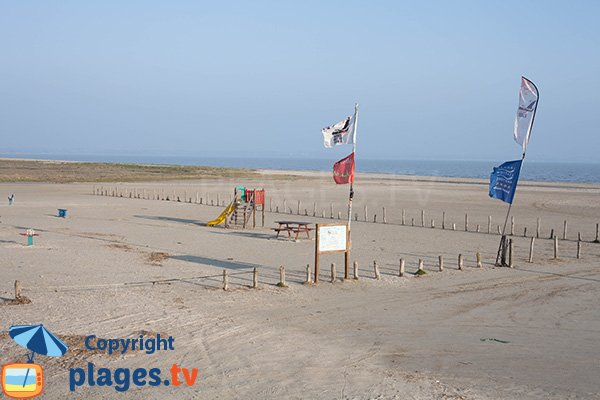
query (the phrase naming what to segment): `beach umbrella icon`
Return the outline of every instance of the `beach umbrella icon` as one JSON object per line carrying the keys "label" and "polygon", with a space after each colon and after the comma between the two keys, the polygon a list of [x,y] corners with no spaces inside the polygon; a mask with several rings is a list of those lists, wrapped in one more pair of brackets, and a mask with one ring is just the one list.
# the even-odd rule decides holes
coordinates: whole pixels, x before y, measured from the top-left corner
{"label": "beach umbrella icon", "polygon": [[[16,343],[32,351],[31,355],[28,358],[28,363],[33,363],[33,358],[36,353],[48,356],[58,357],[64,355],[69,347],[49,331],[41,324],[39,325],[23,325],[13,326],[9,328],[9,335]],[[24,386],[27,379],[27,375],[30,373],[28,368],[24,381]]]}

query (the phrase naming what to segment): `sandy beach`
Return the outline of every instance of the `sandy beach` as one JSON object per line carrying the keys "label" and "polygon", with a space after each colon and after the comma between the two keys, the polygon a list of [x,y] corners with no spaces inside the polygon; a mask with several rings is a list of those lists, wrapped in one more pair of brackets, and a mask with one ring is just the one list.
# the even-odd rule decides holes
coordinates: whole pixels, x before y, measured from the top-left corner
{"label": "sandy beach", "polygon": [[[199,370],[195,386],[131,387],[125,398],[149,399],[178,398],[197,399],[600,399],[600,313],[600,244],[592,243],[600,217],[600,186],[524,182],[519,188],[514,205],[514,268],[494,268],[499,239],[498,226],[503,224],[507,205],[487,197],[487,181],[358,174],[353,213],[351,262],[358,262],[360,279],[343,280],[343,254],[323,256],[319,285],[304,285],[306,265],[314,263],[314,240],[275,239],[275,220],[290,219],[313,223],[337,222],[338,212],[345,218],[348,187],[333,185],[328,174],[284,172],[281,179],[273,172],[258,171],[257,176],[161,182],[113,183],[0,183],[0,332],[0,351],[8,360],[23,361],[27,353],[6,335],[9,325],[42,323],[69,343],[70,350],[63,358],[36,358],[46,368],[46,398],[124,399],[114,388],[83,385],[69,392],[69,369],[93,363],[99,368],[168,368],[174,363]],[[237,184],[266,189],[266,226],[243,230],[205,226],[225,208],[210,202],[229,202]],[[158,334],[175,337],[174,350],[148,355],[138,351],[116,356],[84,349],[83,339],[91,334],[104,338],[124,338]],[[11,305],[14,281],[20,280],[30,304]],[[533,263],[528,263],[529,247],[539,217],[541,221],[540,237],[536,238]],[[25,246],[24,231],[32,227],[38,234],[34,246]],[[277,287],[280,266],[285,266],[288,288]],[[554,260],[551,229],[559,239],[559,256]],[[229,272],[229,291],[222,290],[223,269]],[[330,283],[330,263],[337,265],[337,282]],[[252,269],[257,268],[260,287],[252,289]],[[98,196],[98,190],[116,191],[124,197]],[[419,259],[424,261],[425,276],[415,277]],[[406,276],[398,277],[399,259],[406,262]],[[68,209],[67,218],[56,218],[57,208]],[[374,279],[373,262],[379,264],[381,280]],[[463,254],[465,267],[458,271],[457,256]],[[581,258],[576,258],[578,233],[581,237]],[[482,255],[483,268],[476,268],[476,252]],[[15,192],[15,203],[9,207],[5,197]],[[438,271],[438,256],[444,257],[444,272]],[[151,199],[166,193],[171,201]],[[568,230],[563,241],[563,221],[568,220]],[[127,197],[133,191],[148,199]],[[487,233],[489,215],[492,219],[491,232]]]}

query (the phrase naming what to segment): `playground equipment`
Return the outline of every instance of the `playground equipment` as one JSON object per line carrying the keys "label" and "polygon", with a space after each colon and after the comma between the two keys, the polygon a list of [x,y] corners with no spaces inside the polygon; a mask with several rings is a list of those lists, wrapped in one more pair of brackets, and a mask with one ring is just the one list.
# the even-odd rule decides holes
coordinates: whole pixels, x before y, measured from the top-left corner
{"label": "playground equipment", "polygon": [[265,193],[264,189],[248,189],[242,186],[237,186],[234,190],[234,197],[232,201],[215,220],[208,222],[208,226],[214,226],[222,224],[227,228],[232,227],[240,227],[245,229],[251,226],[252,228],[256,227],[256,215],[257,211],[261,212],[261,226],[264,227],[265,211]]}
{"label": "playground equipment", "polygon": [[232,214],[236,207],[235,206],[235,200],[231,202],[217,218],[207,223],[208,226],[214,226],[218,225],[222,223]]}

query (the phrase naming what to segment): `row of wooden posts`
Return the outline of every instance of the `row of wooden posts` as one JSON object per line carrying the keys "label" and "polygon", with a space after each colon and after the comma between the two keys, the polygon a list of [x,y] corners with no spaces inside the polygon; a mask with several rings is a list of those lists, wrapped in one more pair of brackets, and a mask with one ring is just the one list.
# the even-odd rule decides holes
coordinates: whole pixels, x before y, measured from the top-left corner
{"label": "row of wooden posts", "polygon": [[[514,248],[513,238],[509,239],[508,256],[508,267],[513,268],[514,266],[513,260]],[[15,292],[15,299],[18,300],[22,299],[22,284],[18,279],[14,284]],[[287,287],[284,265],[279,267],[280,274],[279,287]],[[558,238],[555,235],[553,239],[553,258],[558,260],[559,254]],[[532,237],[530,242],[529,251],[528,262],[533,264],[533,257],[535,241],[536,237]],[[227,269],[223,269],[223,290],[229,290],[229,273]],[[255,266],[252,271],[252,288],[258,288],[258,270]],[[398,277],[405,277],[405,260],[401,258],[399,260]],[[313,282],[310,264],[306,264],[306,277],[305,284],[312,284]],[[338,281],[335,263],[331,263],[330,283]],[[373,265],[373,272],[375,280],[380,280],[381,276],[378,263],[374,260]],[[457,261],[457,270],[464,270],[464,257],[459,253]],[[353,265],[353,279],[359,280],[359,264],[355,261]],[[417,276],[424,274],[424,263],[423,259],[419,259],[418,263]],[[444,256],[438,255],[438,272],[444,271]],[[576,254],[577,259],[581,259],[582,241],[578,239],[577,243]],[[476,252],[476,264],[477,268],[483,268],[481,253]]]}
{"label": "row of wooden posts", "polygon": [[[510,222],[510,231],[506,233],[511,236],[515,236],[515,217],[511,215]],[[531,237],[541,238],[541,218],[537,218],[536,225],[536,235]],[[595,239],[591,242],[600,243],[600,224],[597,223],[595,229]],[[562,239],[567,240],[568,225],[568,221],[564,219]],[[402,209],[400,225],[407,226],[406,209]],[[492,216],[488,216],[487,223],[487,234],[493,234],[492,225]],[[469,218],[468,213],[465,213],[464,220],[464,231],[469,232]],[[386,211],[386,207],[382,207],[382,216],[381,223],[388,224]],[[443,210],[442,215],[441,229],[447,229],[446,220],[446,212]],[[364,207],[364,222],[370,222],[368,211],[368,207],[365,203]],[[425,222],[425,211],[421,209],[421,214],[420,227],[426,227]],[[288,208],[284,198],[283,203],[284,213],[294,214],[292,208]],[[333,203],[330,203],[330,213],[329,218],[334,220],[334,214]],[[297,200],[297,207],[296,214],[301,216],[301,202]],[[314,202],[312,216],[317,217],[317,209],[316,202]],[[436,224],[435,219],[431,219],[429,228],[436,228]],[[481,226],[477,223],[475,233],[481,233]],[[373,224],[378,222],[377,214],[373,214]],[[555,236],[554,229],[551,229],[549,240]],[[497,234],[502,234],[500,225],[496,225],[497,230]],[[527,237],[527,227],[523,228],[523,237]],[[338,210],[337,219],[342,219],[342,212]],[[411,219],[410,226],[416,226],[414,217]],[[325,210],[321,209],[321,218],[326,218],[325,214]],[[452,223],[451,230],[457,230],[456,223]],[[359,221],[358,213],[354,213],[354,220]],[[308,210],[304,208],[304,216],[309,216]],[[272,203],[270,201],[269,211],[273,213]],[[581,241],[581,232],[578,232],[578,241]],[[279,213],[279,208],[277,205],[274,212]]]}
{"label": "row of wooden posts", "polygon": [[[280,275],[280,279],[276,286],[280,287],[287,287],[285,267],[280,265],[279,269]],[[309,263],[306,266],[306,277],[305,284],[310,284],[314,283],[312,276],[312,269]],[[223,290],[229,290],[229,273],[227,269],[223,269]],[[405,268],[406,263],[404,259],[400,259],[399,264],[398,277],[404,277],[406,273]],[[381,275],[378,263],[374,260],[373,265],[374,280],[381,280]],[[331,272],[330,283],[338,281],[335,263],[331,263]],[[357,281],[360,277],[359,270],[359,264],[355,261],[353,265],[353,279]],[[256,267],[252,270],[253,278],[252,288],[258,288],[258,271]],[[464,270],[464,258],[462,254],[458,254],[457,270]],[[420,275],[424,274],[424,262],[420,258],[418,264],[418,269],[415,275]],[[444,269],[444,258],[440,254],[439,259],[438,269],[441,273]],[[481,254],[478,252],[476,255],[477,268],[482,268]],[[509,256],[509,265],[513,267],[512,258],[512,240],[511,240]]]}
{"label": "row of wooden posts", "polygon": [[[514,268],[514,246],[513,239],[509,239],[508,256],[508,267]],[[279,269],[280,275],[280,279],[276,286],[280,287],[287,287],[285,267],[280,265]],[[399,259],[398,276],[403,278],[406,274],[406,264],[403,258]],[[306,277],[305,284],[310,284],[314,283],[311,266],[307,263],[306,268]],[[229,273],[227,269],[223,269],[223,290],[229,290]],[[373,261],[373,277],[377,280],[381,280],[381,275],[378,262]],[[528,263],[533,263],[533,258],[535,238],[531,238],[529,249]],[[331,263],[331,268],[330,283],[338,281],[335,263]],[[553,258],[558,259],[559,255],[558,238],[554,236],[553,251]],[[425,274],[423,258],[418,260],[418,268],[415,274],[417,276]],[[258,271],[256,267],[252,270],[253,277],[252,282],[252,288],[258,288]],[[465,267],[463,254],[459,254],[457,260],[457,269],[462,271]],[[353,279],[358,280],[360,276],[359,271],[359,264],[355,261],[353,264]],[[441,254],[438,258],[438,272],[444,271],[444,258]],[[476,252],[476,268],[483,268],[481,253]],[[577,242],[576,258],[580,260],[581,256],[582,241]],[[349,277],[344,278],[349,280]]]}
{"label": "row of wooden posts", "polygon": [[[206,198],[201,197],[198,191],[195,192],[195,197],[188,197],[187,191],[184,191],[183,195],[183,199],[178,195],[175,189],[165,191],[165,189],[153,189],[152,191],[144,189],[130,188],[109,187],[107,188],[94,186],[93,191],[94,195],[114,197],[129,198],[152,200],[171,201],[209,205],[214,206],[225,206],[226,200],[222,199],[218,193],[215,198],[210,198],[210,196],[207,192]],[[228,203],[232,200],[232,196],[229,197]]]}
{"label": "row of wooden posts", "polygon": [[[163,189],[159,190],[153,189],[151,193],[145,189],[130,188],[120,189],[116,187],[94,187],[94,194],[99,195],[117,197],[125,197],[141,199],[174,201],[208,205],[225,206],[226,201],[218,194],[211,199],[208,192],[205,198],[199,196],[199,192],[195,192],[195,201],[184,190],[183,201],[177,194],[174,188],[171,195]],[[411,218],[410,224],[407,223],[406,210],[402,208],[400,226],[415,226],[426,227],[424,210],[420,210],[420,223],[415,224],[415,217]],[[290,214],[294,214],[294,210],[287,205],[287,200],[283,199],[283,212],[279,208],[278,204],[273,207],[273,200],[269,199],[269,212]],[[501,226],[496,224],[496,233],[492,228],[492,216],[487,217],[487,231],[482,232],[489,234],[501,234]],[[456,222],[447,227],[446,212],[442,211],[441,229],[457,230]],[[303,215],[301,209],[301,201],[297,200],[296,215],[309,216],[309,211],[305,207]],[[508,235],[515,236],[515,217],[511,215]],[[541,218],[537,218],[535,235],[529,237],[541,238]],[[568,220],[563,221],[562,239],[567,241],[568,231]],[[596,223],[594,243],[600,243],[600,224]],[[469,232],[469,215],[465,212],[464,219],[464,231]],[[382,217],[380,221],[388,225],[386,207],[382,207]],[[369,218],[368,206],[364,204],[364,222],[372,222]],[[334,205],[330,202],[329,218],[334,220]],[[317,218],[317,203],[313,202],[312,216]],[[431,218],[429,228],[436,228],[436,220]],[[556,235],[553,227],[550,232],[549,239],[553,239]],[[378,214],[373,214],[372,223],[378,223]],[[475,233],[482,233],[480,224],[476,224]],[[320,218],[326,218],[325,210],[321,209]],[[342,211],[337,211],[337,219],[342,219]],[[523,237],[527,237],[527,227],[523,227]],[[358,212],[354,214],[354,220],[359,221]],[[578,232],[577,240],[582,241],[581,232]]]}

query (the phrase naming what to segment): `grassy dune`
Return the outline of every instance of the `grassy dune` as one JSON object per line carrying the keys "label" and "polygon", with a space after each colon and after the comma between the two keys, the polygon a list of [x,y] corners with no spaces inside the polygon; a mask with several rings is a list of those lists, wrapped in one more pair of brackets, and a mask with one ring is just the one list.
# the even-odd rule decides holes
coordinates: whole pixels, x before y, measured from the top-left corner
{"label": "grassy dune", "polygon": [[251,178],[256,177],[267,178],[267,176],[260,174],[254,170],[244,169],[192,166],[129,164],[80,162],[51,161],[12,159],[0,159],[0,182],[42,182],[61,183],[84,182],[125,182],[179,180],[190,180],[220,178]]}

